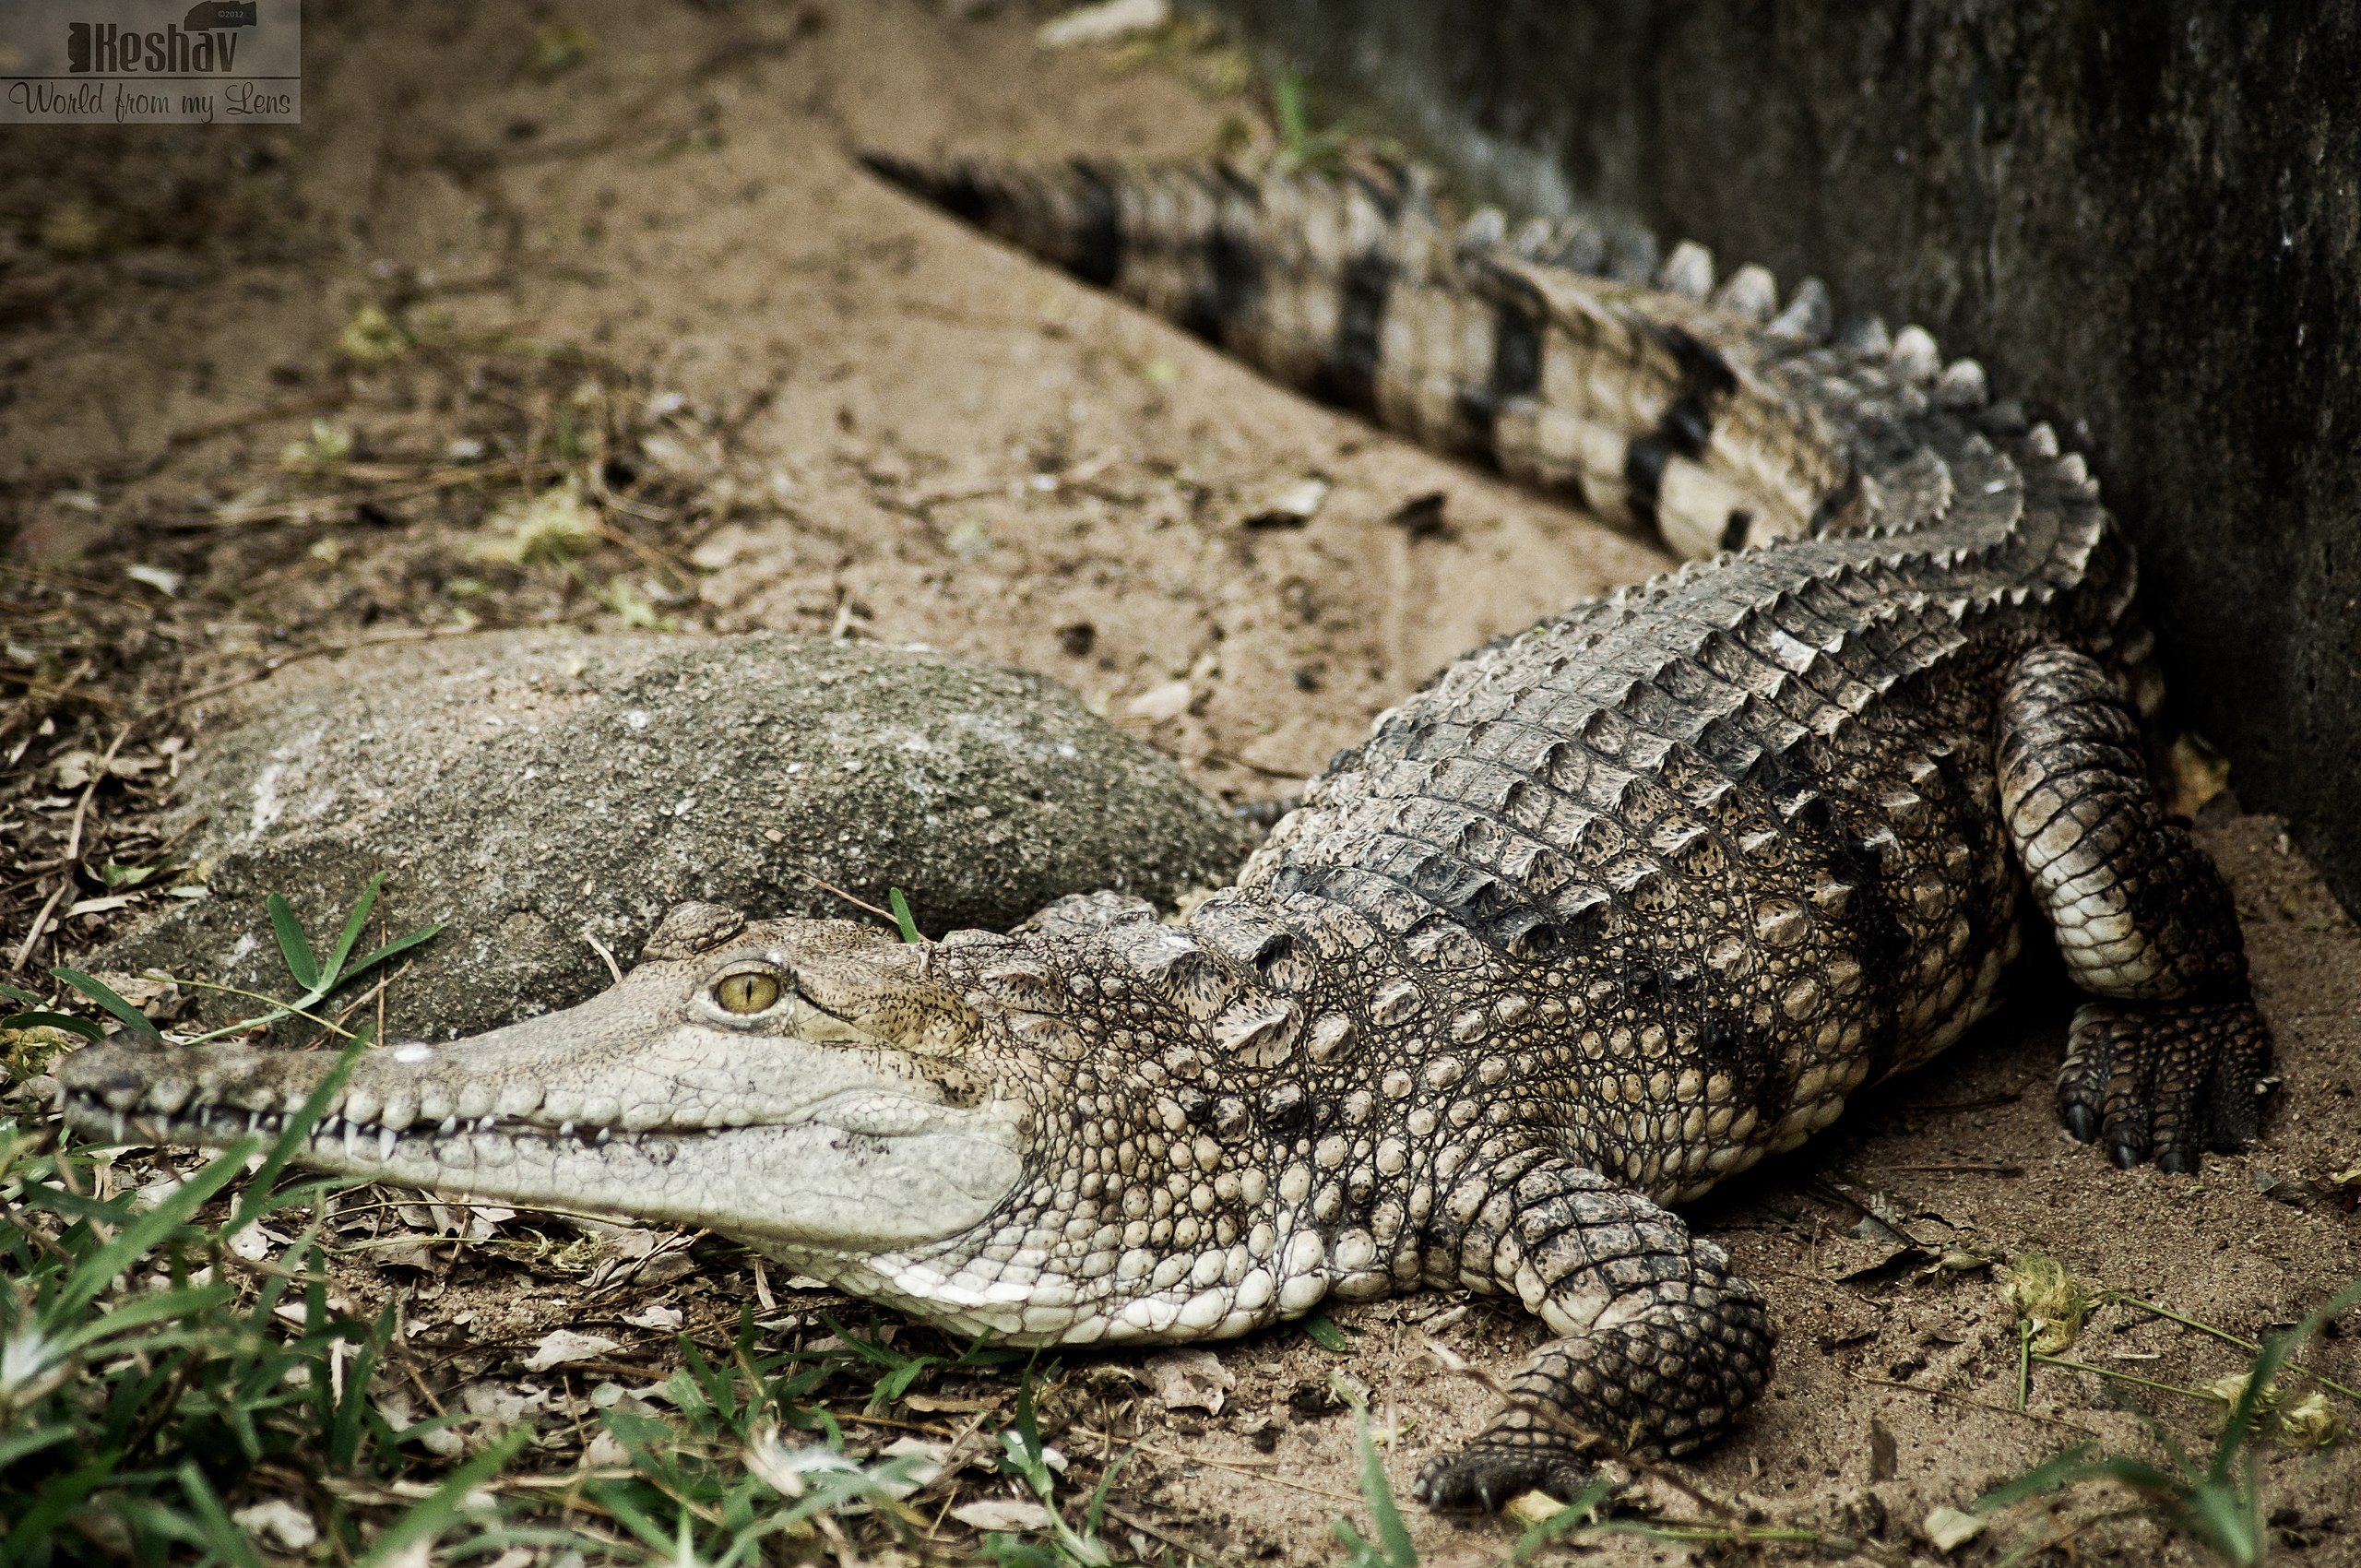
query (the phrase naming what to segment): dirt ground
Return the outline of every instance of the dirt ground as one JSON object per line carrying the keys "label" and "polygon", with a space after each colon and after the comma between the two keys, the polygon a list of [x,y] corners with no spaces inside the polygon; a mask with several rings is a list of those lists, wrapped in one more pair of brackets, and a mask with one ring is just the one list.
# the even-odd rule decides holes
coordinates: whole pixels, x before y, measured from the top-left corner
{"label": "dirt ground", "polygon": [[[1667,564],[1654,549],[1280,392],[1179,332],[1003,251],[863,176],[849,148],[1198,155],[1269,137],[1260,90],[1216,44],[1043,52],[1019,6],[965,20],[910,0],[488,6],[445,1],[310,7],[303,126],[21,129],[0,142],[0,502],[14,540],[0,566],[1,966],[52,909],[28,968],[87,952],[167,889],[103,884],[99,866],[170,861],[151,834],[159,792],[226,692],[269,663],[378,640],[516,624],[782,629],[924,642],[1054,674],[1235,802],[1286,794],[1439,664],[1486,637]],[[2057,1131],[2047,1093],[2071,999],[2037,964],[2012,1008],[1932,1067],[1863,1096],[1835,1130],[1694,1211],[1772,1298],[1782,1345],[1776,1385],[1741,1432],[1676,1472],[1740,1518],[1869,1539],[1878,1561],[1938,1558],[1920,1524],[2086,1434],[2137,1450],[2147,1441],[2092,1374],[2044,1366],[2016,1410],[2017,1329],[1993,1260],[2049,1253],[2074,1273],[2248,1337],[2294,1322],[2361,1269],[2361,942],[2275,825],[2221,799],[2200,826],[2236,888],[2285,1080],[2264,1146],[2187,1178],[2117,1170]],[[1350,1418],[1328,1391],[1333,1372],[1365,1384],[1395,1484],[1483,1419],[1491,1396],[1446,1360],[1504,1372],[1542,1332],[1499,1303],[1431,1295],[1336,1313],[1346,1353],[1287,1331],[1221,1349],[1222,1408],[1162,1408],[1133,1355],[1074,1362],[1069,1452],[1097,1464],[1121,1407],[1149,1439],[1114,1490],[1109,1538],[1147,1559],[1337,1562],[1332,1520],[1364,1521]],[[516,1384],[515,1353],[559,1322],[620,1336],[634,1367],[660,1382],[670,1334],[623,1316],[666,1301],[724,1334],[751,1287],[783,1336],[814,1328],[817,1306],[721,1248],[602,1295],[550,1257],[484,1258],[453,1243],[411,1267],[348,1264],[351,1297],[401,1292],[412,1333],[448,1376]],[[2279,1547],[2306,1564],[2361,1563],[2361,1459],[2282,1449],[2262,1481]],[[2100,1309],[2070,1354],[2165,1384],[2201,1385],[2244,1366],[2240,1351],[2135,1307]],[[599,531],[550,560],[516,550],[508,503],[555,471],[587,475]],[[1430,1563],[1500,1562],[1519,1526],[1413,1512],[1409,1526]],[[2078,1561],[2199,1562],[2193,1550],[2137,1521],[2081,1536]],[[1246,526],[1308,478],[1330,486],[1306,527]],[[1602,1562],[1680,1561],[1685,1546],[1594,1538],[1574,1549]],[[2185,1442],[2208,1437],[2215,1406],[2152,1393]],[[1950,1559],[1988,1562],[2033,1525],[2022,1515]],[[2322,1372],[2361,1382],[2349,1335],[2310,1353]],[[1439,492],[1444,528],[1414,531],[1389,519]]]}

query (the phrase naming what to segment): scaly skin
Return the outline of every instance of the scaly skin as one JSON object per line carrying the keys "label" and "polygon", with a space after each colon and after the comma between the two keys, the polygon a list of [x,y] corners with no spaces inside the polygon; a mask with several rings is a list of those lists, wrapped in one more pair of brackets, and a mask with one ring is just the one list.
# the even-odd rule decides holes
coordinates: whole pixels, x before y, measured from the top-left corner
{"label": "scaly skin", "polygon": [[[1499,640],[1450,668],[1336,760],[1228,889],[1175,929],[1112,896],[1062,900],[1024,930],[907,947],[836,922],[754,922],[702,906],[680,910],[623,987],[587,1005],[465,1042],[371,1052],[310,1154],[316,1163],[427,1185],[713,1226],[856,1291],[959,1329],[1067,1344],[1233,1336],[1315,1306],[1428,1286],[1513,1293],[1559,1335],[1514,1380],[1512,1408],[1419,1478],[1429,1503],[1495,1504],[1530,1485],[1572,1488],[1599,1451],[1679,1452],[1723,1432],[1767,1379],[1772,1336],[1761,1294],[1667,1209],[1833,1122],[1853,1090],[1942,1051],[1996,1003],[2029,885],[2090,991],[2059,1098],[2070,1131],[2175,1170],[2252,1137],[2269,1054],[2226,895],[2141,771],[2131,692],[2153,698],[2128,550],[2082,466],[1914,330],[1826,347],[1826,296],[1809,285],[1780,313],[1768,275],[1744,268],[1706,303],[1711,262],[1684,246],[1653,292],[1536,260],[1564,235],[1443,234],[1398,179],[1249,181],[1211,170],[917,168],[874,165],[1080,272],[1183,320],[1284,378],[1662,532],[1693,564]],[[196,1060],[108,1045],[65,1063],[66,1111],[85,1129],[211,1142],[299,1103],[321,1058],[228,1051]]]}

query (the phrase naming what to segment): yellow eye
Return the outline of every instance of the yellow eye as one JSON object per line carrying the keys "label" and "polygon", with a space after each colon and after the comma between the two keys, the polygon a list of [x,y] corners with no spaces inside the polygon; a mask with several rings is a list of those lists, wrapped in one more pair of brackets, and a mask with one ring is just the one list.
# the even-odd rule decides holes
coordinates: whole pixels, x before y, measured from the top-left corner
{"label": "yellow eye", "polygon": [[760,1013],[774,1004],[780,995],[781,988],[777,980],[770,975],[758,972],[745,972],[726,976],[715,986],[714,996],[720,1007],[732,1014],[746,1015]]}

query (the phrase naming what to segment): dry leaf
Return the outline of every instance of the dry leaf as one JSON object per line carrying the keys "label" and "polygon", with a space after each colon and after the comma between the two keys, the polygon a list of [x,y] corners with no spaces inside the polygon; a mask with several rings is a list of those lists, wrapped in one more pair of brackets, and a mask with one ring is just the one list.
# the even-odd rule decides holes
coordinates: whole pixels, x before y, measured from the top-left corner
{"label": "dry leaf", "polygon": [[1925,1518],[1922,1527],[1928,1540],[1940,1550],[1949,1552],[1966,1543],[1985,1528],[1985,1521],[1971,1514],[1948,1506],[1941,1506],[1931,1511]]}
{"label": "dry leaf", "polygon": [[618,1348],[617,1341],[561,1327],[553,1330],[538,1341],[531,1355],[523,1363],[528,1371],[541,1372],[561,1365],[591,1360]]}
{"label": "dry leaf", "polygon": [[1264,530],[1302,528],[1319,512],[1331,487],[1324,479],[1311,477],[1283,485],[1244,517],[1240,526],[1250,529]]}
{"label": "dry leaf", "polygon": [[316,1526],[310,1515],[285,1498],[271,1498],[236,1511],[231,1516],[234,1523],[251,1537],[267,1537],[285,1550],[300,1552],[311,1547],[319,1537]]}
{"label": "dry leaf", "polygon": [[678,1329],[682,1323],[683,1315],[680,1309],[659,1302],[651,1304],[638,1313],[623,1317],[622,1321],[634,1326],[650,1330],[669,1331]]}
{"label": "dry leaf", "polygon": [[1163,27],[1171,19],[1169,0],[1106,0],[1102,3],[1070,9],[1039,28],[1036,39],[1043,48],[1057,49],[1114,42],[1131,34]]}
{"label": "dry leaf", "polygon": [[950,1510],[951,1517],[976,1529],[990,1531],[1016,1531],[1043,1529],[1050,1524],[1049,1511],[1038,1503],[1017,1499],[979,1499]]}
{"label": "dry leaf", "polygon": [[2169,754],[2171,797],[2166,805],[2173,814],[2193,819],[2207,803],[2226,789],[2230,771],[2230,761],[2205,739],[2192,732],[2183,732],[2174,740]]}
{"label": "dry leaf", "polygon": [[1150,688],[1131,699],[1125,706],[1124,712],[1129,716],[1159,722],[1178,718],[1188,709],[1193,695],[1190,683],[1183,679],[1170,681]]}
{"label": "dry leaf", "polygon": [[1144,1367],[1160,1403],[1168,1410],[1196,1408],[1218,1416],[1226,1402],[1227,1391],[1234,1387],[1236,1379],[1213,1352],[1202,1349],[1168,1351],[1149,1358]]}

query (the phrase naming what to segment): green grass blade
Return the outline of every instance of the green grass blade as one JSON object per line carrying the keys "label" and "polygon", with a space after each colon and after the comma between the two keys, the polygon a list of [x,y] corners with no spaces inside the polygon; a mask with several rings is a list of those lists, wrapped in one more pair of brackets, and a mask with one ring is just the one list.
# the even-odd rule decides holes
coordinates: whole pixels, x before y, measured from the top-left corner
{"label": "green grass blade", "polygon": [[177,1474],[182,1488],[189,1500],[208,1546],[226,1563],[235,1564],[237,1568],[265,1568],[262,1560],[243,1530],[230,1517],[220,1500],[194,1461],[182,1464]]}
{"label": "green grass blade", "polygon": [[94,1043],[104,1039],[104,1029],[90,1020],[48,1011],[29,1011],[0,1017],[0,1029],[22,1029],[43,1027],[67,1031]]}
{"label": "green grass blade", "polygon": [[585,1486],[585,1492],[654,1551],[669,1559],[674,1549],[674,1541],[647,1514],[634,1503],[622,1487],[599,1481]]}
{"label": "green grass blade", "polygon": [[112,1476],[120,1456],[107,1452],[71,1474],[54,1479],[42,1487],[32,1507],[16,1520],[0,1544],[0,1562],[48,1562],[51,1556],[52,1536],[58,1526],[76,1513],[86,1497]]}
{"label": "green grass blade", "polygon": [[2250,1476],[2243,1487],[2209,1477],[2179,1500],[2173,1521],[2209,1548],[2219,1559],[2241,1568],[2260,1562],[2265,1552],[2265,1542],[2258,1488]]}
{"label": "green grass blade", "polygon": [[1332,1522],[1332,1531],[1347,1550],[1347,1568],[1385,1568],[1384,1561],[1376,1548],[1371,1545],[1347,1521],[1340,1518]]}
{"label": "green grass blade", "polygon": [[1147,1440],[1141,1438],[1117,1456],[1106,1468],[1086,1509],[1085,1519],[1086,1533],[1094,1538],[1101,1529],[1103,1513],[1113,1484],[1125,1465],[1136,1455]]}
{"label": "green grass blade", "polygon": [[55,1336],[65,1323],[89,1304],[106,1286],[196,1213],[206,1202],[240,1173],[243,1161],[255,1149],[256,1140],[243,1137],[173,1191],[163,1201],[123,1229],[114,1239],[84,1258],[52,1300],[42,1305],[40,1320],[45,1332]]}
{"label": "green grass blade", "polygon": [[367,1551],[354,1561],[353,1568],[384,1568],[416,1542],[431,1542],[456,1520],[461,1504],[471,1491],[502,1470],[523,1447],[532,1434],[529,1427],[518,1427],[450,1473],[436,1491],[412,1507],[377,1537]]}
{"label": "green grass blade", "polygon": [[320,990],[332,990],[338,981],[377,898],[385,879],[382,873],[372,876],[355,904],[318,980]]}
{"label": "green grass blade", "polygon": [[1366,1408],[1356,1411],[1357,1442],[1361,1462],[1360,1488],[1386,1568],[1418,1568],[1418,1555],[1400,1514],[1370,1427]]}
{"label": "green grass blade", "polygon": [[2232,1460],[2253,1427],[2262,1401],[2284,1362],[2328,1323],[2361,1302],[2361,1279],[2352,1282],[2286,1334],[2267,1338],[2251,1364],[2243,1391],[2218,1440],[2211,1475],[2226,1479]]}
{"label": "green grass blade", "polygon": [[253,1182],[249,1182],[230,1222],[219,1234],[224,1241],[260,1218],[271,1205],[271,1188],[289,1160],[304,1144],[327,1106],[340,1091],[359,1055],[369,1046],[374,1026],[365,1023],[343,1050],[336,1065],[318,1082],[273,1142]]}
{"label": "green grass blade", "polygon": [[2094,1444],[2088,1442],[2075,1443],[2056,1455],[1979,1496],[1969,1506],[1972,1513],[1982,1514],[2004,1508],[2023,1500],[2060,1489],[2092,1472],[2088,1456]]}
{"label": "green grass blade", "polygon": [[444,927],[438,922],[388,943],[350,964],[339,976],[339,980],[350,980],[389,958],[438,934]]}
{"label": "green grass blade", "polygon": [[1272,83],[1274,106],[1282,148],[1289,154],[1299,159],[1311,137],[1305,108],[1302,78],[1293,73],[1278,76]]}
{"label": "green grass blade", "polygon": [[42,999],[16,986],[0,981],[0,998],[36,1006],[42,1004]]}
{"label": "green grass blade", "polygon": [[2192,1483],[2186,1478],[2145,1461],[2116,1455],[2094,1461],[2083,1468],[2082,1477],[2110,1479],[2149,1496],[2165,1500],[2185,1499],[2189,1493]]}
{"label": "green grass blade", "polygon": [[906,944],[918,944],[923,940],[906,898],[899,887],[888,887],[888,903],[902,941]]}
{"label": "green grass blade", "polygon": [[77,969],[64,966],[55,966],[50,971],[53,976],[81,992],[119,1020],[148,1044],[161,1044],[161,1036],[155,1027],[137,1008],[96,979]]}
{"label": "green grass blade", "polygon": [[282,895],[272,893],[267,897],[267,906],[281,955],[291,974],[307,992],[319,987],[320,970],[307,936],[288,901]]}
{"label": "green grass blade", "polygon": [[112,1311],[58,1336],[53,1343],[57,1354],[73,1354],[103,1339],[154,1322],[199,1314],[232,1298],[234,1287],[219,1283],[202,1287],[142,1292]]}
{"label": "green grass blade", "polygon": [[30,1455],[77,1437],[77,1433],[71,1428],[61,1424],[42,1427],[0,1438],[0,1473],[4,1473],[18,1460]]}
{"label": "green grass blade", "polygon": [[1312,1313],[1299,1321],[1299,1326],[1305,1336],[1325,1349],[1337,1354],[1349,1354],[1352,1348],[1343,1332],[1334,1322],[1322,1313]]}

